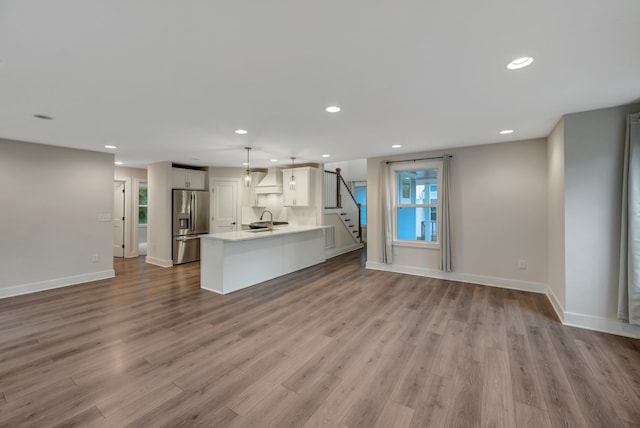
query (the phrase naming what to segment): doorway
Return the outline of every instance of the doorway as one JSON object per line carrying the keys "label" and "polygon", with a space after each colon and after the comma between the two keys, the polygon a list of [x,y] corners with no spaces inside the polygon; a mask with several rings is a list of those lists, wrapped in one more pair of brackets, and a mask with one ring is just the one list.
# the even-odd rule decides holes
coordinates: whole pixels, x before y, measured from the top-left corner
{"label": "doorway", "polygon": [[147,255],[147,241],[148,197],[148,189],[147,182],[138,182],[138,187],[138,255]]}
{"label": "doorway", "polygon": [[124,258],[125,246],[125,181],[114,181],[114,203],[113,226],[113,256],[115,257]]}
{"label": "doorway", "polygon": [[239,180],[233,179],[221,179],[211,178],[211,210],[210,233],[233,231],[239,230],[238,225],[239,200],[238,195]]}

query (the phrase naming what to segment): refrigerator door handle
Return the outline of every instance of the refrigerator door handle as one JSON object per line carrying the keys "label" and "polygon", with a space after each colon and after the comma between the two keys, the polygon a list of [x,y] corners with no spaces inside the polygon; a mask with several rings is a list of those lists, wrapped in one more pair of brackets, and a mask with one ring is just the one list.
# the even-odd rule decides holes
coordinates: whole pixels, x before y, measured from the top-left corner
{"label": "refrigerator door handle", "polygon": [[189,212],[190,218],[190,224],[191,232],[194,232],[195,230],[194,219],[194,197],[193,193],[190,193],[190,214]]}
{"label": "refrigerator door handle", "polygon": [[178,241],[182,242],[191,240],[200,239],[200,237],[198,236],[185,236],[183,237],[175,237],[176,241]]}

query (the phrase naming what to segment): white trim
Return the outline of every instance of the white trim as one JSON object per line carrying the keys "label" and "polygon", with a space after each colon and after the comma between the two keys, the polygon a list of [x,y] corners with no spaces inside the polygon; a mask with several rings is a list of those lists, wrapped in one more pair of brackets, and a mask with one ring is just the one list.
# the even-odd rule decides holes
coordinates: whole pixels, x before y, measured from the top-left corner
{"label": "white trim", "polygon": [[325,250],[325,258],[329,259],[330,258],[340,255],[363,248],[363,244],[354,244],[349,246],[341,248],[337,250],[331,250],[329,251]]}
{"label": "white trim", "polygon": [[547,286],[547,290],[546,293],[547,297],[551,304],[556,314],[560,320],[564,324],[565,322],[565,316],[566,312],[565,312],[564,308],[555,294],[551,288]]}
{"label": "white trim", "polygon": [[146,256],[145,259],[145,263],[146,263],[154,265],[161,267],[172,267],[173,265],[173,260],[169,260],[161,259],[153,257]]}
{"label": "white trim", "polygon": [[111,278],[115,277],[115,271],[111,269],[103,271],[77,275],[38,282],[13,286],[5,288],[0,288],[0,298],[5,298],[38,292],[53,289],[60,288],[72,285]]}
{"label": "white trim", "polygon": [[640,339],[640,326],[634,326],[614,319],[610,319],[569,312],[565,312],[564,320],[563,324],[565,325],[597,331],[605,333],[633,338]]}
{"label": "white trim", "polygon": [[525,291],[543,294],[547,293],[547,285],[542,283],[515,280],[495,277],[491,277],[453,272],[445,272],[438,270],[408,266],[394,265],[367,261],[365,268],[413,275],[429,277],[454,281],[464,282]]}

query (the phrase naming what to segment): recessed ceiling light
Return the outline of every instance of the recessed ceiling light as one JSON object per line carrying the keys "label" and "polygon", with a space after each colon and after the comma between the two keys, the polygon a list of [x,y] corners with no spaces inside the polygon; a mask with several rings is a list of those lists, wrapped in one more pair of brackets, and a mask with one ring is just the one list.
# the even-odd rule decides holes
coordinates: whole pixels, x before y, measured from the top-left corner
{"label": "recessed ceiling light", "polygon": [[330,113],[335,113],[340,111],[341,109],[340,107],[336,106],[330,106],[325,109],[325,110]]}
{"label": "recessed ceiling light", "polygon": [[44,120],[53,120],[53,117],[47,115],[39,114],[34,114],[33,117]]}
{"label": "recessed ceiling light", "polygon": [[123,162],[119,161],[115,161],[114,164],[117,165],[123,165]]}
{"label": "recessed ceiling light", "polygon": [[242,135],[247,134],[247,131],[243,129],[239,129],[235,130],[235,133],[238,134]]}
{"label": "recessed ceiling light", "polygon": [[509,63],[508,63],[506,67],[511,70],[518,69],[525,67],[529,65],[533,62],[533,58],[531,57],[522,57],[520,58],[514,59],[514,60]]}
{"label": "recessed ceiling light", "polygon": [[108,149],[116,149],[117,147],[113,145],[105,145],[104,147]]}
{"label": "recessed ceiling light", "polygon": [[324,158],[328,158],[331,156],[328,154],[323,154],[322,157]]}
{"label": "recessed ceiling light", "polygon": [[274,162],[278,162],[278,160],[276,159],[272,159],[269,161]]}
{"label": "recessed ceiling light", "polygon": [[244,166],[248,166],[251,165],[247,162],[243,162],[242,165]]}
{"label": "recessed ceiling light", "polygon": [[510,134],[514,132],[514,130],[510,129],[504,129],[506,130],[501,130],[499,133],[503,135],[505,135]]}
{"label": "recessed ceiling light", "polygon": [[390,147],[395,148],[399,148],[403,146],[399,144],[398,144],[394,144]]}

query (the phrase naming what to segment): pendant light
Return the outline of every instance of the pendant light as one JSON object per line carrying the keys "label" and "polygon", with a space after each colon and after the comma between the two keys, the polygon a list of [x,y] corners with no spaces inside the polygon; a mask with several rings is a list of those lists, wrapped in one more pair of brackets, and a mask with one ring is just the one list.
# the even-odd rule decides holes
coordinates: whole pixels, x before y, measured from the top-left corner
{"label": "pendant light", "polygon": [[292,162],[291,171],[291,175],[289,184],[290,190],[295,190],[295,186],[296,186],[294,171],[295,165],[295,157],[291,157]]}
{"label": "pendant light", "polygon": [[250,150],[253,148],[249,147],[245,147],[247,154],[246,170],[245,172],[244,181],[245,187],[249,188],[251,185],[252,177],[251,179],[251,174],[249,156]]}

